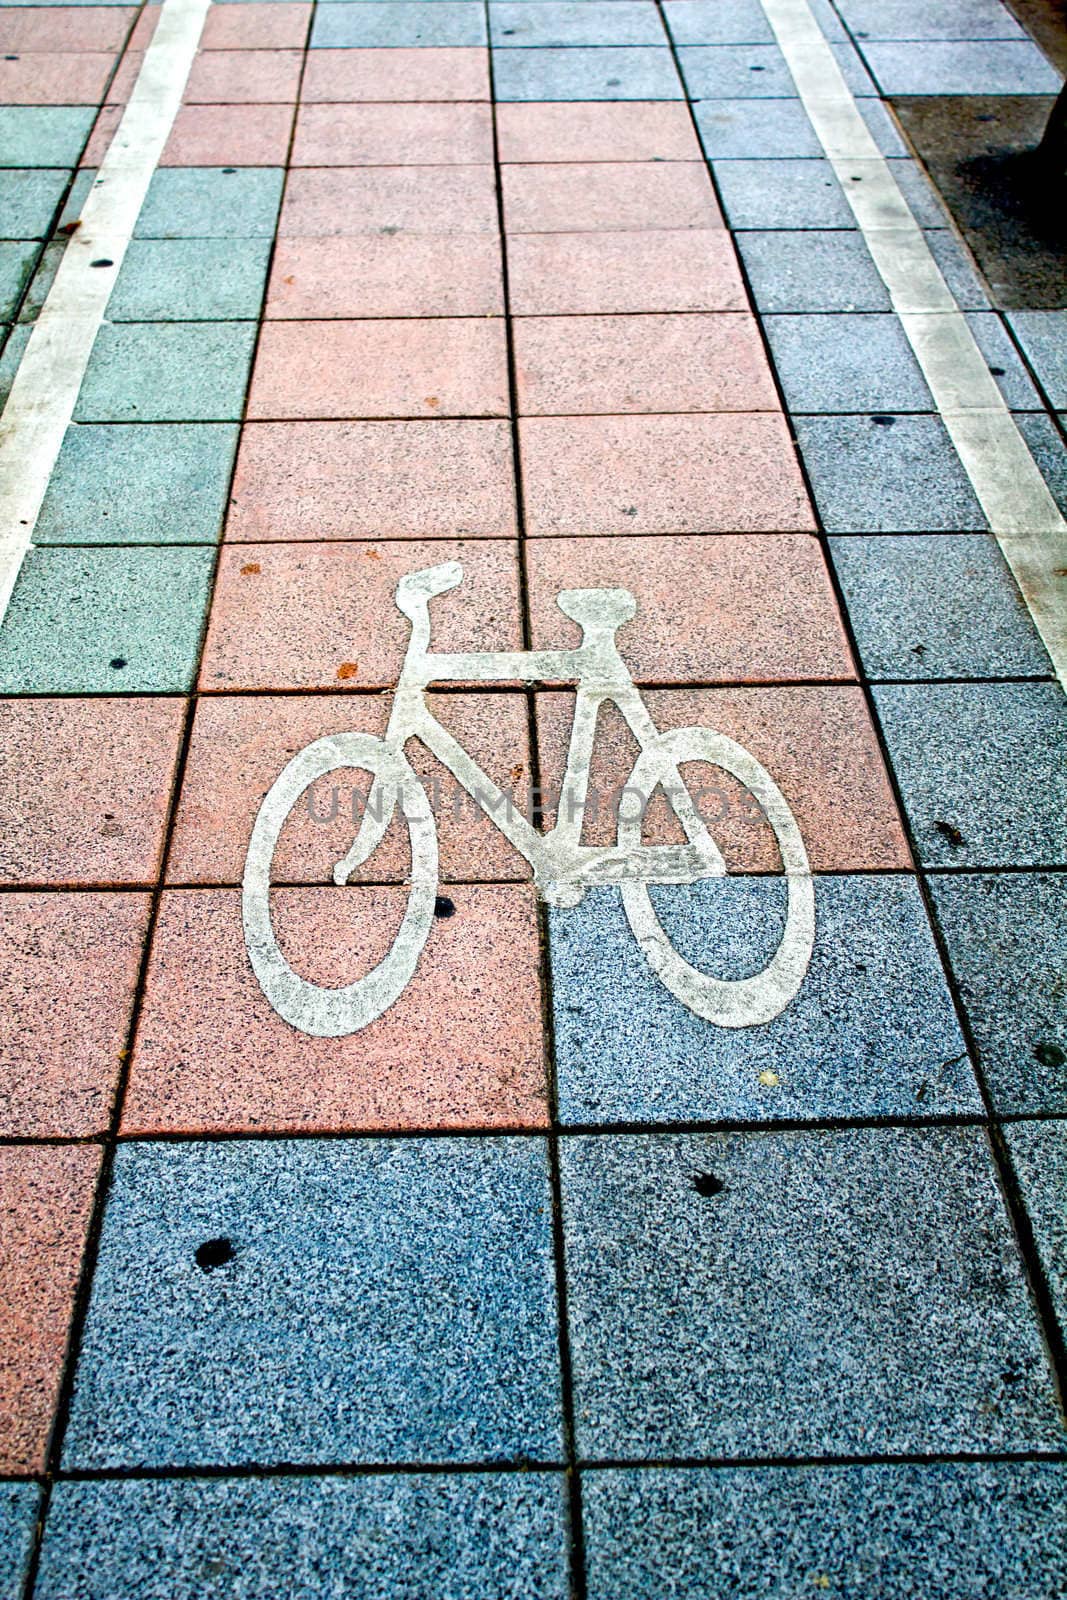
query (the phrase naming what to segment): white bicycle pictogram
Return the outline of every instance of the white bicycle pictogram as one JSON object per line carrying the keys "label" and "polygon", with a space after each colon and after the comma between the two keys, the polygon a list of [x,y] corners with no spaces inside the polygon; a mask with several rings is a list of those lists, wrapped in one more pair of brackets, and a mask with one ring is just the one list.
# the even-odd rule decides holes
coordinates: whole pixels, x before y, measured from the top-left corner
{"label": "white bicycle pictogram", "polygon": [[[638,610],[634,596],[625,589],[578,589],[559,592],[556,604],[582,631],[577,648],[522,652],[431,653],[429,602],[462,582],[462,566],[453,561],[405,575],[396,589],[396,605],[411,623],[411,634],[385,735],[346,732],[317,739],[292,757],[265,796],[252,829],[243,880],[243,923],[250,962],[269,1003],[291,1026],[311,1036],[337,1038],[357,1032],[386,1012],[411,980],[433,921],[438,884],[438,837],[429,801],[403,751],[409,739],[420,739],[532,866],[536,888],[550,905],[575,907],[594,886],[618,885],[631,930],[655,975],[687,1008],[716,1026],[739,1028],[770,1022],[793,1000],[807,972],[815,935],[814,888],[804,843],[788,802],[764,767],[743,746],[708,726],[657,731],[619,652],[614,635]],[[290,965],[276,941],[269,900],[272,861],[286,819],[311,785],[333,773],[351,768],[372,774],[372,787],[353,845],[332,871],[335,885],[345,885],[379,845],[399,806],[410,836],[410,895],[397,937],[380,963],[356,982],[335,989],[307,980]],[[687,885],[727,873],[726,864],[677,770],[683,762],[710,763],[747,788],[774,832],[787,885],[785,924],[776,951],[760,972],[732,980],[707,975],[682,958],[670,943],[652,904],[649,885]],[[573,725],[555,825],[547,832],[538,831],[435,718],[425,699],[429,684],[498,682],[577,683]],[[606,701],[617,705],[641,749],[619,803],[615,846],[584,845],[580,840],[598,715]],[[647,800],[660,787],[686,836],[686,845],[644,844],[640,835]]]}

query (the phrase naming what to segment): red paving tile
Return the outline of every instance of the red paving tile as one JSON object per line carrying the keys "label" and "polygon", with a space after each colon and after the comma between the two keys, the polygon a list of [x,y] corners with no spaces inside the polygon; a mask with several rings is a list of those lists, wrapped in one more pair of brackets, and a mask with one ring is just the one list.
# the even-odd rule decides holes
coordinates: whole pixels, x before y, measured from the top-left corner
{"label": "red paving tile", "polygon": [[166,698],[128,699],[31,699],[0,701],[0,883],[18,885],[144,884],[155,881],[185,709],[182,700]]}
{"label": "red paving tile", "polygon": [[22,54],[13,60],[0,56],[0,105],[59,105],[94,104],[102,98],[115,60],[114,54],[85,51],[62,53],[38,51]]}
{"label": "red paving tile", "polygon": [[[547,1120],[536,909],[532,889],[526,885],[450,887],[454,915],[434,921],[416,973],[401,997],[383,1016],[356,1035],[336,1040],[310,1038],[285,1024],[265,1000],[246,960],[237,890],[173,890],[163,895],[123,1121],[126,1133],[185,1131],[342,1130],[441,1127],[545,1127]],[[353,981],[382,958],[396,933],[408,897],[404,888],[286,889],[271,896],[280,941],[306,978],[332,986]]]}
{"label": "red paving tile", "polygon": [[248,414],[252,419],[489,416],[507,415],[509,407],[506,344],[503,319],[443,319],[265,323],[262,330],[250,390]]}
{"label": "red paving tile", "polygon": [[698,161],[702,157],[687,106],[680,103],[654,102],[573,102],[569,103],[505,103],[497,106],[497,119],[500,161],[507,163],[553,162],[585,162]]}
{"label": "red paving tile", "polygon": [[489,235],[448,235],[396,234],[339,239],[324,245],[321,239],[280,239],[275,252],[266,308],[267,318],[334,317],[467,316],[502,315],[504,305],[499,241]]}
{"label": "red paving tile", "polygon": [[656,683],[756,683],[788,679],[842,679],[856,676],[820,546],[811,535],[737,536],[712,537],[626,538],[537,541],[526,549],[531,636],[535,649],[578,643],[581,631],[557,609],[557,592],[572,587],[625,587],[636,596],[639,611],[617,636],[622,657],[635,680]]}
{"label": "red paving tile", "polygon": [[185,105],[180,108],[160,161],[162,166],[285,166],[294,111],[292,105],[230,105]]}
{"label": "red paving tile", "polygon": [[200,53],[194,61],[183,97],[185,104],[292,103],[297,99],[303,55],[302,50],[275,50],[213,51]]}
{"label": "red paving tile", "polygon": [[733,414],[729,416],[704,415],[525,418],[519,425],[528,532],[535,536],[788,530],[812,528],[814,523],[785,421],[776,414]]}
{"label": "red paving tile", "polygon": [[626,316],[590,316],[517,319],[514,330],[517,402],[521,414],[538,415],[751,411],[777,409],[777,395],[754,319],[750,313]]}
{"label": "red paving tile", "polygon": [[[198,704],[168,867],[168,882],[192,884],[240,884],[250,832],[261,798],[293,753],[323,735],[356,730],[384,734],[392,697],[356,695],[308,697],[209,697]],[[406,751],[434,806],[438,827],[441,877],[454,882],[528,878],[528,864],[439,763],[414,740]],[[530,781],[526,700],[522,694],[431,695],[432,712],[489,776],[523,808]],[[313,786],[282,836],[274,867],[275,882],[330,883],[335,863],[347,852],[356,831],[352,816],[353,794],[365,794],[369,783],[363,772],[336,773]],[[365,880],[402,882],[411,869],[405,830],[398,819],[359,876]]]}
{"label": "red paving tile", "polygon": [[29,8],[9,7],[0,11],[0,51],[7,53],[21,51],[115,51],[123,46],[137,7],[107,6],[49,6]]}
{"label": "red paving tile", "polygon": [[379,104],[303,105],[298,114],[292,157],[293,166],[324,167],[329,166],[472,165],[493,161],[492,113],[488,106],[463,104],[406,104],[401,105]]}
{"label": "red paving tile", "polygon": [[694,230],[627,232],[520,234],[508,238],[509,299],[512,313],[517,316],[612,313],[748,310],[748,305],[730,234],[725,230]]}
{"label": "red paving tile", "polygon": [[[738,742],[761,762],[782,790],[800,827],[813,871],[908,869],[912,864],[875,733],[859,686],[793,687],[646,691],[643,700],[657,728],[711,727]],[[718,768],[694,762],[683,767],[681,775],[732,871],[780,871],[780,859],[771,829],[743,787]],[[610,706],[602,710],[591,769],[591,794],[601,797],[597,816],[588,808],[582,834],[589,843],[613,843],[617,828],[614,813],[619,793],[631,774],[637,749],[618,709]],[[575,697],[561,693],[537,696],[538,745],[543,785],[557,792],[565,766]],[[647,843],[683,842],[685,837],[661,793],[649,804],[643,836]]]}
{"label": "red paving tile", "polygon": [[259,3],[213,4],[209,9],[201,38],[203,50],[242,49],[271,49],[302,48],[306,41],[312,9],[311,3],[295,3],[291,0],[263,0]]}
{"label": "red paving tile", "polygon": [[698,162],[652,163],[602,163],[508,166],[500,171],[506,227],[509,233],[706,228],[723,226],[705,166]]}
{"label": "red paving tile", "polygon": [[304,103],[357,101],[420,102],[488,101],[490,97],[488,51],[477,48],[402,48],[356,49],[315,49],[308,52],[301,94]]}
{"label": "red paving tile", "polygon": [[[154,34],[160,10],[160,5],[145,5],[132,30],[129,42],[130,48],[138,50],[146,49]],[[242,10],[248,9],[242,5]]]}
{"label": "red paving tile", "polygon": [[249,423],[242,432],[226,534],[228,540],[305,540],[370,538],[509,537],[516,533],[510,423],[490,420],[442,420],[430,422]]}
{"label": "red paving tile", "polygon": [[0,1004],[7,1021],[0,1047],[0,1137],[81,1137],[104,1133],[109,1123],[112,1098],[124,1049],[150,903],[146,893],[52,893],[6,894],[0,933]]}
{"label": "red paving tile", "polygon": [[483,165],[467,167],[430,166],[353,169],[296,169],[289,173],[279,227],[279,237],[340,237],[405,231],[439,236],[447,234],[498,233],[498,214],[493,166]]}
{"label": "red paving tile", "polygon": [[94,1146],[0,1146],[0,1380],[0,1472],[25,1473],[42,1471],[62,1374],[70,1321],[99,1162],[99,1149]]}
{"label": "red paving tile", "polygon": [[394,590],[402,574],[452,559],[464,562],[464,583],[435,600],[431,609],[432,647],[444,651],[521,649],[516,546],[504,540],[379,543],[337,543],[321,545],[245,545],[223,549],[200,677],[203,689],[335,689],[341,680],[356,688],[392,688],[396,682],[408,642],[409,624],[395,607]]}
{"label": "red paving tile", "polygon": [[81,158],[81,166],[86,167],[96,167],[101,163],[121,120],[124,108],[122,104],[107,104],[101,108]]}

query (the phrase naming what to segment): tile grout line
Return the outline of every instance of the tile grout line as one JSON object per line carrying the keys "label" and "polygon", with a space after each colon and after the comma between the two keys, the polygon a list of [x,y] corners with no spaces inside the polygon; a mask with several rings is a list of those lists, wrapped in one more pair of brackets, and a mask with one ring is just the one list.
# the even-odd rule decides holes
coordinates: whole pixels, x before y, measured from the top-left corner
{"label": "tile grout line", "polygon": [[209,0],[163,0],[158,22],[122,118],[80,213],[80,227],[73,233],[25,349],[0,422],[0,622],[5,615],[77,400],[93,346],[147,190],[177,114],[207,13]]}
{"label": "tile grout line", "polygon": [[1048,651],[1061,684],[1067,684],[1067,593],[1062,576],[1067,526],[944,278],[886,160],[869,132],[829,45],[806,0],[759,0],[795,83],[800,101],[837,176],[961,462]]}

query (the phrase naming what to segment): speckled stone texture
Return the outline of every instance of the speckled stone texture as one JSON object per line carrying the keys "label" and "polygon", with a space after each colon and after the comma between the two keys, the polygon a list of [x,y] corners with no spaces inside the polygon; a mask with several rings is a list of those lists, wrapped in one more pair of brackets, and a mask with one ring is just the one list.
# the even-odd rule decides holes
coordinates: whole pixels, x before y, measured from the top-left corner
{"label": "speckled stone texture", "polygon": [[[984,1134],[973,1128],[851,1130],[565,1138],[560,1145],[578,1454],[598,1458],[761,1456],[1062,1449],[1065,1436],[1042,1341]],[[723,1187],[702,1195],[693,1180],[707,1173]]]}
{"label": "speckled stone texture", "polygon": [[271,247],[268,239],[183,239],[135,239],[130,242],[108,305],[108,317],[111,322],[152,322],[229,321],[258,318],[263,298]]}
{"label": "speckled stone texture", "polygon": [[437,1600],[565,1600],[568,1595],[564,1484],[559,1473],[474,1474],[119,1482],[61,1484],[54,1493],[36,1590],[39,1600],[101,1600],[102,1594],[165,1594],[169,1600],[303,1600],[318,1600],[330,1590],[351,1600],[422,1600],[430,1594]]}
{"label": "speckled stone texture", "polygon": [[[285,173],[279,168],[160,168],[153,176],[135,227],[136,239],[171,238],[273,238]],[[271,9],[275,11],[287,0],[275,0]]]}
{"label": "speckled stone texture", "polygon": [[494,91],[500,101],[558,102],[682,100],[685,96],[672,55],[667,48],[632,47],[493,49]]}
{"label": "speckled stone texture", "polygon": [[731,238],[722,230],[664,230],[629,232],[517,235],[508,241],[509,302],[516,316],[603,313],[706,311],[741,311],[747,306]]}
{"label": "speckled stone texture", "polygon": [[22,1595],[28,1562],[32,1548],[41,1492],[35,1483],[19,1482],[0,1485],[0,1593],[15,1600]]}
{"label": "speckled stone texture", "polygon": [[[66,1438],[66,1465],[309,1462],[478,1462],[561,1458],[561,1438],[547,1156],[541,1139],[124,1145],[118,1151]],[[228,1238],[233,1259],[207,1272],[195,1260],[201,1242]]]}
{"label": "speckled stone texture", "polygon": [[816,1595],[823,1591],[850,1600],[973,1600],[977,1594],[1011,1594],[1014,1600],[1047,1600],[1067,1583],[1067,1547],[1063,1515],[1067,1502],[1067,1470],[1061,1462],[983,1462],[777,1468],[662,1469],[589,1472],[583,1475],[583,1516],[590,1600],[649,1600],[667,1570],[676,1593],[690,1600],[757,1600],[769,1595]]}
{"label": "speckled stone texture", "polygon": [[1009,1124],[1004,1132],[1032,1226],[1039,1256],[1047,1279],[1061,1328],[1067,1329],[1067,1209],[1064,1204],[1067,1193],[1067,1123],[1060,1121],[1028,1121]]}
{"label": "speckled stone texture", "polygon": [[77,421],[236,421],[242,416],[245,386],[255,340],[255,324],[247,322],[204,322],[196,323],[132,323],[100,326],[75,411]]}
{"label": "speckled stone texture", "polygon": [[[622,164],[653,160],[695,162],[700,160],[700,151],[687,107],[668,101],[613,103],[609,101],[573,101],[552,103],[512,102],[499,104],[496,115],[500,159],[502,163],[583,163],[605,161]],[[627,0],[608,0],[613,9]],[[529,0],[519,0],[526,12]]]}
{"label": "speckled stone texture", "polygon": [[360,0],[360,3],[333,3],[315,12],[310,41],[311,47],[434,47],[449,46],[472,47],[486,44],[485,6],[472,0],[437,0],[432,6],[403,0],[380,3],[375,0]]}
{"label": "speckled stone texture", "polygon": [[[746,158],[767,159],[822,157],[823,148],[799,100],[739,98],[700,100],[694,107],[695,118],[706,156],[715,160]],[[887,156],[905,156],[907,151],[894,124],[883,106],[873,99],[860,99],[857,107],[880,151]]]}
{"label": "speckled stone texture", "polygon": [[266,308],[268,318],[489,316],[503,313],[503,292],[499,243],[487,235],[398,234],[335,239],[325,247],[320,239],[281,239],[275,251]]}
{"label": "speckled stone texture", "polygon": [[986,529],[986,520],[939,416],[895,416],[880,413],[870,416],[796,417],[797,439],[824,525],[830,533],[971,531]]}

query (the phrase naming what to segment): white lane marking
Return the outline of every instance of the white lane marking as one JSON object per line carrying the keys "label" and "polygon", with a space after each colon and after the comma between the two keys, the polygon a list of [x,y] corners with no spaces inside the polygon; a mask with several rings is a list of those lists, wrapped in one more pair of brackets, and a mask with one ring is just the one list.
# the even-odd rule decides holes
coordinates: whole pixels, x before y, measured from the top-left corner
{"label": "white lane marking", "polygon": [[[210,0],[164,0],[156,28],[123,116],[80,213],[80,225],[71,238],[25,350],[0,421],[0,621],[6,613],[80,389],[89,357],[148,187],[177,114]],[[112,263],[104,268],[92,266],[98,259]]]}
{"label": "white lane marking", "polygon": [[1061,682],[1067,685],[1067,524],[1056,504],[892,174],[891,168],[876,146],[807,0],[760,0],[795,82],[802,104],[837,175],[982,509],[1013,573]]}

